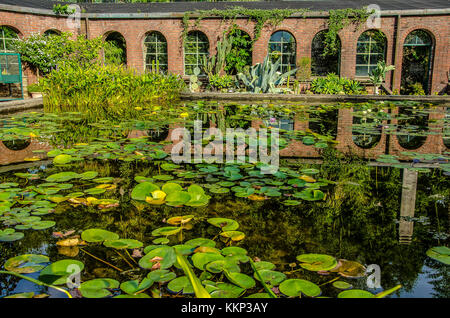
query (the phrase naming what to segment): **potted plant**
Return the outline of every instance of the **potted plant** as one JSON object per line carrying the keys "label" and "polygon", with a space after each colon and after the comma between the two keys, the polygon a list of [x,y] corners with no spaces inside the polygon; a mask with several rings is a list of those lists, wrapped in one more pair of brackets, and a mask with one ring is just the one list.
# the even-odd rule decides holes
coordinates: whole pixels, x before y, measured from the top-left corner
{"label": "potted plant", "polygon": [[42,97],[42,87],[38,84],[32,84],[27,87],[27,91],[31,94],[32,98],[38,98]]}

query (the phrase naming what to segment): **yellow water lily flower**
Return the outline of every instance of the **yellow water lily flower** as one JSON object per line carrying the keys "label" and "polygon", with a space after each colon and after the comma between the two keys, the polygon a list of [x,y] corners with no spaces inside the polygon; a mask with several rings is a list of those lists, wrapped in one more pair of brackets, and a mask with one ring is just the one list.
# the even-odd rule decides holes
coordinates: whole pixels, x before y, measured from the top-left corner
{"label": "yellow water lily flower", "polygon": [[39,136],[37,135],[32,132],[28,135],[30,136],[28,137],[35,138]]}
{"label": "yellow water lily flower", "polygon": [[189,116],[189,113],[185,112],[183,113],[181,113],[180,116],[181,118],[185,118]]}
{"label": "yellow water lily flower", "polygon": [[146,199],[145,201],[150,204],[157,205],[159,205],[164,204],[166,195],[166,193],[160,190],[156,190],[151,193],[152,196],[150,197],[146,197]]}
{"label": "yellow water lily flower", "polygon": [[135,110],[139,110],[139,111],[143,109],[142,107],[135,107]]}

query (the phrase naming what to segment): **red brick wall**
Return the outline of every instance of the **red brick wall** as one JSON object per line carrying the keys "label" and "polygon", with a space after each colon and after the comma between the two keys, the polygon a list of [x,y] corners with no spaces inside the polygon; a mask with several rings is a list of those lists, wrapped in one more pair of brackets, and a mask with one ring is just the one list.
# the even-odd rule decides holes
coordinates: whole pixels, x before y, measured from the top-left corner
{"label": "red brick wall", "polygon": [[[160,32],[166,37],[168,44],[169,71],[178,74],[183,74],[183,53],[181,36],[183,29],[181,19],[89,19],[87,30],[90,38],[104,35],[112,31],[117,31],[124,36],[127,46],[127,59],[128,65],[140,71],[144,70],[144,47],[143,43],[146,33],[155,30]],[[442,16],[400,17],[397,46],[395,50],[395,61],[394,84],[392,89],[400,89],[402,56],[404,39],[412,31],[419,28],[427,30],[433,37],[435,41],[434,58],[431,87],[433,92],[440,92],[446,88],[450,66],[450,15]],[[328,19],[320,18],[288,18],[277,26],[267,26],[263,29],[260,37],[255,43],[253,53],[253,63],[262,62],[268,51],[268,42],[272,33],[278,30],[289,31],[295,37],[297,44],[297,60],[301,57],[310,56],[312,39],[320,31],[326,29]],[[66,18],[9,12],[2,11],[0,15],[0,25],[7,25],[13,27],[19,31],[21,36],[27,36],[34,32],[43,32],[49,29],[56,29],[60,31],[71,31],[66,24]],[[356,46],[358,38],[366,29],[364,25],[359,28],[350,26],[342,30],[339,34],[342,43],[341,58],[341,76],[353,78],[355,74]],[[216,43],[222,37],[223,33],[231,24],[215,18],[202,19],[198,26],[194,26],[195,20],[191,20],[192,29],[197,29],[205,33],[210,42],[211,53],[215,53]],[[387,64],[393,64],[396,30],[396,17],[382,17],[381,30],[387,37],[387,49],[386,56]],[[238,19],[234,22],[252,37],[254,24],[246,19]],[[387,75],[387,86],[391,87],[391,76]],[[29,82],[35,82],[31,75],[28,71],[26,75],[30,77]],[[83,19],[81,29],[84,33],[86,29]]]}

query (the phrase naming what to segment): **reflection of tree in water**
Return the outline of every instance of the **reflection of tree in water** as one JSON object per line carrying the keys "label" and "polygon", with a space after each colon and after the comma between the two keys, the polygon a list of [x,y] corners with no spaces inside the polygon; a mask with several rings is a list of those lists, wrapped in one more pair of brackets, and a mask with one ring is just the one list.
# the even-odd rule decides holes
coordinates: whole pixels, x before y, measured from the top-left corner
{"label": "reflection of tree in water", "polygon": [[435,298],[450,298],[450,273],[449,266],[429,258],[425,262],[426,266],[433,269],[429,271],[425,271],[429,280],[429,284],[433,285],[433,291],[432,296]]}
{"label": "reflection of tree in water", "polygon": [[[120,199],[120,207],[112,211],[102,211],[92,207],[81,207],[73,208],[67,203],[59,204],[56,212],[47,218],[56,220],[56,227],[45,231],[26,231],[26,237],[18,244],[6,245],[0,243],[2,262],[10,257],[35,251],[44,244],[49,243],[47,251],[52,262],[67,257],[57,254],[55,239],[51,238],[51,231],[83,230],[90,228],[104,228],[118,233],[121,238],[133,238],[143,241],[146,247],[153,239],[150,232],[158,227],[165,226],[163,220],[173,216],[193,214],[197,217],[192,230],[184,231],[185,240],[201,236],[211,238],[218,234],[218,229],[199,219],[219,216],[235,219],[239,222],[240,228],[246,235],[246,239],[238,245],[248,249],[249,255],[275,263],[279,271],[291,270],[287,264],[294,262],[297,255],[314,252],[357,261],[363,264],[377,264],[381,267],[382,287],[389,288],[401,283],[404,291],[412,290],[426,258],[425,251],[435,243],[423,228],[417,225],[412,246],[398,245],[396,218],[400,209],[401,179],[400,169],[378,168],[377,172],[356,159],[347,158],[341,164],[338,157],[328,154],[334,161],[327,161],[322,165],[299,164],[299,168],[315,167],[320,170],[320,176],[339,182],[324,189],[328,197],[326,201],[309,202],[305,201],[294,207],[281,206],[276,200],[249,203],[248,199],[236,198],[231,195],[214,197],[208,206],[198,208],[186,207],[182,209],[166,206],[137,209],[128,195],[121,196],[117,192],[129,193],[135,184],[134,175],[150,176],[158,173],[156,167],[138,163],[123,162],[118,164],[85,162],[76,168],[77,172],[92,170],[99,171],[101,176],[110,176],[122,179],[115,193],[105,193],[102,197]],[[118,278],[122,281],[138,277],[122,276],[81,252],[75,258],[84,262],[86,266],[82,276],[84,280],[96,277]],[[450,188],[447,181],[443,181],[437,175],[425,175],[420,181],[418,201],[434,192]],[[86,249],[95,255],[107,260],[124,269],[128,266],[112,251],[89,245]],[[2,294],[11,293],[18,280],[3,275],[0,279]],[[315,273],[304,271],[295,275],[323,283],[330,278]],[[417,205],[418,215],[433,215],[431,206],[435,202],[431,200]],[[447,275],[443,283],[438,276],[435,283],[443,288],[448,282]],[[353,281],[355,286],[365,288],[365,279]],[[170,237],[172,245],[179,243],[176,237]],[[48,173],[55,173],[58,169],[50,167]],[[436,184],[436,188],[430,190],[430,184]],[[441,220],[443,227],[448,226]]]}

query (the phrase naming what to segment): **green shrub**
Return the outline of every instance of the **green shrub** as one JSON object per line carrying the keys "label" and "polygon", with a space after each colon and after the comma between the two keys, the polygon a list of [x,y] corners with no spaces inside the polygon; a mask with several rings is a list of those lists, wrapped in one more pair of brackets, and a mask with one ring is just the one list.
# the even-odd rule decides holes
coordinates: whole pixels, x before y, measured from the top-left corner
{"label": "green shrub", "polygon": [[331,73],[324,77],[320,77],[313,80],[311,84],[311,91],[316,94],[347,94],[345,95],[364,94],[364,88],[359,81],[345,78],[341,78],[335,74]]}
{"label": "green shrub", "polygon": [[44,111],[49,112],[61,112],[74,111],[86,113],[91,121],[99,119],[119,120],[123,118],[138,116],[135,106],[139,108],[153,102],[168,102],[178,97],[179,93],[185,88],[185,83],[180,77],[173,75],[166,75],[159,73],[153,73],[135,74],[132,70],[128,70],[121,66],[113,65],[102,65],[96,62],[88,67],[83,65],[71,64],[63,64],[53,71],[46,77],[41,79],[44,95]]}
{"label": "green shrub", "polygon": [[212,75],[208,77],[210,86],[215,89],[218,90],[228,89],[232,88],[235,84],[235,80],[233,76],[229,75],[225,75],[221,76],[217,74],[216,75]]}
{"label": "green shrub", "polygon": [[416,82],[416,83],[409,85],[408,90],[407,90],[409,95],[427,95],[423,88],[423,86],[420,82]]}
{"label": "green shrub", "polygon": [[62,64],[73,64],[90,65],[94,60],[98,59],[99,54],[104,44],[101,37],[93,39],[86,39],[82,34],[74,39],[70,33],[63,33],[59,35],[52,35],[34,34],[27,38],[19,39],[14,42],[14,48],[15,52],[20,53],[22,61],[26,63],[32,68],[43,74],[47,74]]}

